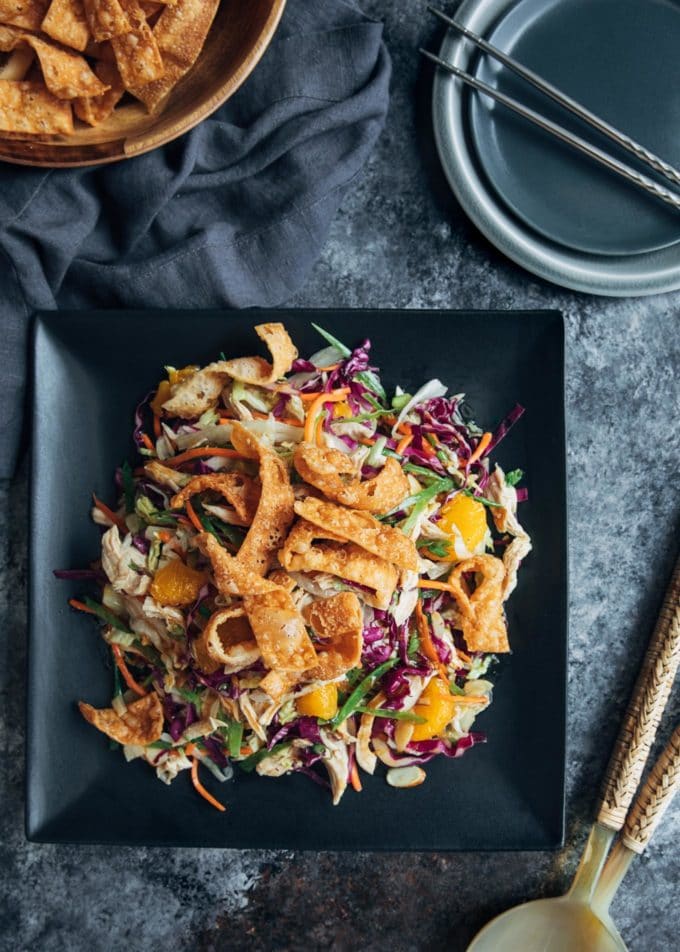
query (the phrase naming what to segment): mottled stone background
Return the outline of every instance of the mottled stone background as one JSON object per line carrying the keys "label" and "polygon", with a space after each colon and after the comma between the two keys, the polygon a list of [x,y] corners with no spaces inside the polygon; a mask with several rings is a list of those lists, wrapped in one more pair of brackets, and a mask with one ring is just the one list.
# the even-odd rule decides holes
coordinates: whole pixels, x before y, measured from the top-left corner
{"label": "mottled stone background", "polygon": [[[429,116],[431,73],[418,62],[417,46],[435,41],[438,32],[414,0],[372,1],[364,5],[377,17],[386,16],[386,36],[394,61],[393,97],[387,128],[362,180],[356,184],[334,222],[320,260],[302,292],[287,304],[326,306],[513,308],[560,308],[567,319],[568,387],[567,396],[570,505],[571,641],[567,824],[567,845],[560,854],[355,855],[93,848],[28,845],[23,837],[23,766],[27,492],[25,465],[14,486],[3,488],[0,654],[0,949],[90,952],[153,948],[179,950],[292,949],[461,949],[487,918],[526,897],[559,894],[569,882],[594,804],[594,794],[678,547],[679,294],[636,300],[605,300],[559,290],[533,278],[502,258],[467,222],[447,189],[434,152]],[[680,905],[678,901],[680,809],[677,805],[667,816],[648,853],[634,864],[614,905],[614,915],[631,950],[665,952],[678,947]],[[679,717],[676,690],[674,707],[663,720],[663,740]]]}

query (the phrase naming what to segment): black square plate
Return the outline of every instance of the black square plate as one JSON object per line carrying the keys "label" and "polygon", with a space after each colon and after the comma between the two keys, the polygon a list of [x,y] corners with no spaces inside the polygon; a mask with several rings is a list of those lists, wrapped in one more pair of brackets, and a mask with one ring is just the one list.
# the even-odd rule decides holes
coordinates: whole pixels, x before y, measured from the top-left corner
{"label": "black square plate", "polygon": [[[34,841],[296,849],[548,849],[560,846],[563,835],[567,630],[566,504],[563,387],[563,323],[560,314],[549,312],[311,311],[41,313],[36,319],[31,558],[27,836]],[[254,324],[271,319],[284,321],[303,356],[323,346],[309,323],[313,320],[350,345],[369,335],[386,386],[410,390],[436,375],[455,393],[465,391],[477,422],[491,430],[517,401],[528,411],[500,446],[496,457],[504,467],[524,469],[530,501],[522,506],[522,518],[535,543],[509,604],[509,627],[513,653],[498,666],[494,703],[477,721],[489,740],[458,760],[430,762],[425,784],[405,792],[389,788],[380,767],[359,796],[350,789],[335,808],[326,792],[301,775],[274,780],[240,773],[225,785],[207,783],[229,804],[225,815],[211,809],[195,794],[186,775],[165,788],[142,762],[127,763],[78,714],[76,700],[109,705],[111,681],[102,643],[91,620],[69,610],[66,600],[80,591],[79,584],[55,580],[52,569],[86,566],[99,553],[99,531],[89,520],[91,492],[112,500],[114,468],[132,454],[131,427],[134,405],[158,383],[164,365],[206,364],[223,350],[230,356],[255,352]]]}

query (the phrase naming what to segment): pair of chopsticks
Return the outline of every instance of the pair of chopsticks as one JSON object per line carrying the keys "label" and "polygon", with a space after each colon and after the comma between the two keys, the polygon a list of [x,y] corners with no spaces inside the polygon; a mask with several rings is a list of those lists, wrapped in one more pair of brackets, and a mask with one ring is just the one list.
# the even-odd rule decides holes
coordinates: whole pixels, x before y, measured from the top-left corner
{"label": "pair of chopsticks", "polygon": [[[619,175],[632,184],[680,212],[680,194],[669,189],[655,180],[631,167],[602,149],[472,75],[422,48],[420,52],[439,67],[452,74],[473,88],[498,102],[540,128]],[[641,162],[676,186],[680,186],[680,171],[610,124],[507,54],[437,8],[428,5],[427,10],[465,37],[481,50],[514,72],[541,92],[628,152]]]}

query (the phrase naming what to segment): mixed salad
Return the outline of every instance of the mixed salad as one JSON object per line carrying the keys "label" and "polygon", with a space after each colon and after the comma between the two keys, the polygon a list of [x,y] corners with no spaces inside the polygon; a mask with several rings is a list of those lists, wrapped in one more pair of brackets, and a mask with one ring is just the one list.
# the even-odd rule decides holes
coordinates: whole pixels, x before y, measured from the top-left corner
{"label": "mixed salad", "polygon": [[283,324],[269,323],[254,328],[272,357],[220,358],[206,367],[166,368],[166,375],[136,409],[133,436],[139,458],[117,469],[118,500],[111,506],[95,497],[91,516],[103,529],[100,559],[88,570],[56,572],[57,576],[91,582],[96,590],[69,604],[98,618],[111,655],[114,679],[111,706],[100,710],[82,701],[79,710],[131,760],[144,759],[166,784],[186,770],[198,792],[218,811],[225,804],[205,788],[206,770],[218,781],[229,780],[236,769],[275,778],[296,771],[329,788],[336,805],[349,785],[360,792],[362,771],[373,775],[380,761],[392,787],[412,787],[425,781],[424,765],[434,757],[456,758],[485,737],[472,729],[476,718],[491,702],[490,666],[496,655],[509,651],[504,604],[517,583],[517,570],[532,546],[517,518],[522,473],[490,466],[489,456],[524,410],[517,405],[492,433],[483,431],[466,416],[462,394],[450,396],[440,380],[430,380],[414,392],[387,392],[371,359],[368,339],[352,350],[319,327],[327,346],[301,360]]}

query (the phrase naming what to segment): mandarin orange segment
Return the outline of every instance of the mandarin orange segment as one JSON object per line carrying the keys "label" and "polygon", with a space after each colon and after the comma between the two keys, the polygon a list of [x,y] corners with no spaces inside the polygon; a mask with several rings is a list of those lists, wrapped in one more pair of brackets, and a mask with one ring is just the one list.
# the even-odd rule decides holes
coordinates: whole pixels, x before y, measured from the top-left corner
{"label": "mandarin orange segment", "polygon": [[158,570],[150,586],[150,594],[159,604],[177,607],[188,605],[197,600],[200,590],[207,580],[206,574],[192,569],[179,560],[172,560]]}
{"label": "mandarin orange segment", "polygon": [[329,721],[337,712],[338,706],[338,699],[337,686],[332,683],[323,685],[311,692],[297,699],[296,706],[299,713],[303,715],[310,716]]}
{"label": "mandarin orange segment", "polygon": [[440,677],[434,677],[423,691],[419,700],[413,709],[413,713],[426,719],[426,723],[415,725],[411,740],[416,741],[428,740],[440,735],[444,729],[454,716],[455,708],[455,699],[451,694],[447,684]]}
{"label": "mandarin orange segment", "polygon": [[[462,493],[459,493],[442,507],[437,523],[440,529],[449,535],[455,537],[454,529],[457,529],[468,552],[473,553],[478,546],[483,542],[487,529],[486,511],[484,505],[476,500]],[[454,557],[455,553],[451,547],[450,557]]]}

